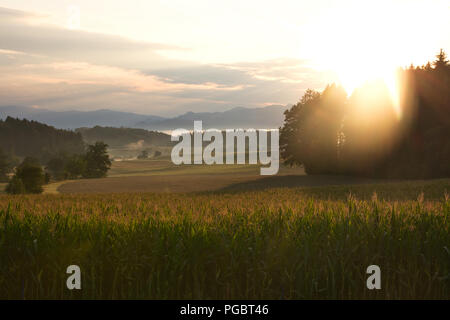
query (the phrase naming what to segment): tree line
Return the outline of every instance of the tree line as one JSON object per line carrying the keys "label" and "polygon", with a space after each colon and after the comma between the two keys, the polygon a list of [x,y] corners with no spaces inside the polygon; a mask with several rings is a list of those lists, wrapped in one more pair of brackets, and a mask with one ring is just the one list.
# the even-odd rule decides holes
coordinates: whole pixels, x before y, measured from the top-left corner
{"label": "tree line", "polygon": [[97,142],[86,145],[83,140],[81,134],[67,130],[62,130],[34,121],[14,119],[8,116],[5,121],[0,121],[0,181],[8,182],[5,191],[12,194],[31,193],[42,193],[44,184],[52,180],[87,178],[98,178],[105,177],[111,165],[111,161],[107,152],[108,145],[103,142]]}
{"label": "tree line", "polygon": [[386,85],[380,81],[367,82],[348,96],[343,88],[335,84],[329,85],[321,92],[307,90],[299,102],[286,111],[284,124],[280,129],[280,154],[286,164],[303,166],[307,174],[340,174],[390,178],[417,178],[450,177],[450,66],[445,53],[442,49],[434,62],[421,66],[398,69],[398,76],[400,85],[396,102]]}
{"label": "tree line", "polygon": [[59,153],[75,154],[84,152],[85,144],[80,133],[67,130],[57,129],[51,126],[35,121],[30,121],[26,119],[17,119],[8,116],[5,120],[0,120],[0,145],[4,152],[10,155],[22,158],[28,156],[32,156],[38,159],[41,163],[45,163]]}
{"label": "tree line", "polygon": [[81,128],[75,129],[75,132],[80,133],[85,141],[88,143],[93,143],[97,141],[102,141],[113,147],[118,146],[122,146],[142,140],[145,145],[152,146],[170,146],[175,144],[171,142],[170,135],[161,132],[153,131],[149,131],[144,129],[132,128],[126,128],[106,127],[96,126],[92,128]]}
{"label": "tree line", "polygon": [[[86,178],[100,178],[105,177],[111,165],[111,162],[107,153],[107,145],[102,142],[97,142],[92,145],[88,145],[85,153],[72,155],[62,154],[60,156],[50,159],[47,165],[43,166],[37,158],[31,157],[25,157],[23,161],[15,168],[7,161],[8,157],[0,149],[0,169],[3,180],[8,182],[5,191],[10,194],[41,193],[43,190],[43,185],[49,183],[51,179],[56,180]],[[14,172],[12,178],[7,177],[10,172]]]}

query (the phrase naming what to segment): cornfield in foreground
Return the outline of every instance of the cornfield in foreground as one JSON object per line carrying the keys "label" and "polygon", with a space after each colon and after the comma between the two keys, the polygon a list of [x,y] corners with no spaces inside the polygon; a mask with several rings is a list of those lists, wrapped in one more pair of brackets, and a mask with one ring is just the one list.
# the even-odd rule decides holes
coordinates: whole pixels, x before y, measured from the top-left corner
{"label": "cornfield in foreground", "polygon": [[[118,298],[129,299],[300,299],[345,299],[450,298],[450,202],[444,192],[430,199],[421,195],[415,200],[385,200],[375,194],[346,195],[338,199],[325,199],[316,195],[328,191],[321,189],[315,194],[299,189],[272,189],[237,193],[157,194],[52,195],[0,196],[0,298],[47,299],[77,298],[82,299]],[[68,290],[66,286],[66,267],[74,264],[81,267],[82,290]],[[366,267],[373,264],[381,267],[381,290],[367,290],[366,285]],[[336,195],[339,189],[329,189]]]}

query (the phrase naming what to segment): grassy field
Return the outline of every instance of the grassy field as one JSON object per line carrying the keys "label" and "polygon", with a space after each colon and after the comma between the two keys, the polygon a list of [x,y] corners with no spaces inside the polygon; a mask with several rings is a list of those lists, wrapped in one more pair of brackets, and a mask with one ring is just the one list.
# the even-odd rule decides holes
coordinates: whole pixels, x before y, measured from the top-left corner
{"label": "grassy field", "polygon": [[[249,174],[257,168],[238,168],[234,170],[225,168],[205,174],[216,191],[198,192],[59,194],[0,196],[0,298],[37,299],[81,298],[194,299],[212,298],[217,299],[349,299],[450,298],[450,201],[446,192],[450,189],[450,179],[388,183],[348,179],[344,177],[308,177],[285,171],[280,176],[262,177]],[[115,166],[106,181],[141,178],[156,185],[168,177],[191,177],[180,183],[180,191],[189,184],[209,183],[200,179],[201,174],[189,172],[188,168],[170,168],[162,167],[146,173],[131,169],[144,164],[122,163]],[[82,274],[82,290],[69,291],[65,286],[67,265],[79,264]],[[382,290],[366,289],[366,267],[373,264],[380,265]],[[220,176],[228,177],[227,183],[216,183]],[[60,185],[58,189],[75,184],[82,183],[78,181]],[[160,174],[178,170],[184,174]],[[200,166],[191,170],[212,170]],[[79,185],[77,192],[89,190]],[[233,181],[232,176],[240,177],[240,181]]]}
{"label": "grassy field", "polygon": [[306,176],[302,168],[293,168],[281,166],[277,176],[260,176],[260,165],[186,165],[176,166],[169,160],[132,160],[130,161],[114,161],[106,179],[83,179],[72,181],[58,182],[45,187],[46,193],[104,193],[113,192],[117,193],[126,192],[190,192],[226,190],[249,190],[280,187],[326,186],[331,185],[377,183],[384,182],[381,180],[377,180],[339,176]]}
{"label": "grassy field", "polygon": [[[67,193],[144,192],[191,192],[216,190],[251,181],[261,179],[259,165],[184,165],[176,166],[169,160],[133,160],[129,161],[114,161],[106,179],[83,179],[60,184],[56,188],[58,192]],[[281,168],[279,174],[282,175],[303,174],[303,170],[299,168]]]}

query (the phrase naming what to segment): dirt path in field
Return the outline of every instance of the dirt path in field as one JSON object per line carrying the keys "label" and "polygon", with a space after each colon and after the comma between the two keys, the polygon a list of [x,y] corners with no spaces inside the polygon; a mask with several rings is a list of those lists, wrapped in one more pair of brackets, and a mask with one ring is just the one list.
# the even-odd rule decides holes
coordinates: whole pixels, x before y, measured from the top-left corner
{"label": "dirt path in field", "polygon": [[65,180],[63,181],[54,182],[43,186],[44,192],[43,190],[43,194],[59,194],[58,188],[64,184],[69,183],[77,180]]}

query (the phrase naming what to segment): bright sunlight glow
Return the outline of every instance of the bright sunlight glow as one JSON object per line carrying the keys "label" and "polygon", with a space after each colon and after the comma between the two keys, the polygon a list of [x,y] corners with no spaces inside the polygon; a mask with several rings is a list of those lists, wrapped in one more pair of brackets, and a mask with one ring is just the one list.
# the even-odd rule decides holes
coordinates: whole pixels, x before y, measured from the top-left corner
{"label": "bright sunlight glow", "polygon": [[436,47],[433,35],[437,33],[435,21],[447,21],[440,14],[448,12],[448,7],[440,12],[429,13],[425,3],[418,3],[411,1],[406,8],[387,1],[384,5],[378,2],[374,2],[368,6],[366,2],[346,8],[339,12],[335,10],[327,12],[321,20],[322,24],[314,24],[309,27],[316,30],[311,35],[310,43],[314,43],[312,55],[318,66],[333,71],[336,75],[338,81],[349,94],[367,81],[378,80],[383,80],[389,89],[396,114],[400,119],[401,115],[396,77],[396,70],[400,67],[405,67],[412,63],[421,65],[434,58]]}

